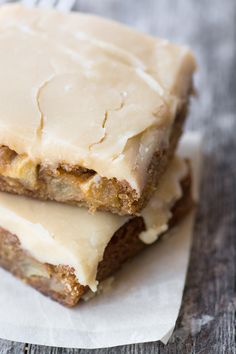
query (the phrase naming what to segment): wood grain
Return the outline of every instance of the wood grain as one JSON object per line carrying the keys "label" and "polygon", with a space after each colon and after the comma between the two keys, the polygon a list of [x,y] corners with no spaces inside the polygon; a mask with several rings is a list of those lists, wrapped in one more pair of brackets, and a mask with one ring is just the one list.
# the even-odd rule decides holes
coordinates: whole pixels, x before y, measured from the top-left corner
{"label": "wood grain", "polygon": [[154,354],[236,354],[235,338],[236,280],[236,212],[236,56],[236,0],[211,0],[207,1],[181,0],[80,0],[77,4],[77,9],[98,14],[119,20],[144,31],[190,45],[197,55],[199,66],[196,82],[199,97],[194,100],[187,128],[201,131],[205,135],[203,143],[204,162],[201,192],[201,201],[198,213],[183,303],[174,334],[167,346],[157,342],[97,350],[63,349],[21,344],[0,340],[0,353],[61,354],[149,353]]}

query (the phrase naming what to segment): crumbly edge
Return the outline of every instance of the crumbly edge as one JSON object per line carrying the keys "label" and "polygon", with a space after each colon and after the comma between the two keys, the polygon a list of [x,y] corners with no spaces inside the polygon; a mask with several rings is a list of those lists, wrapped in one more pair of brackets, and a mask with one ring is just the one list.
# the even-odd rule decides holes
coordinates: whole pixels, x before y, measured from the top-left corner
{"label": "crumbly edge", "polygon": [[[25,251],[21,247],[19,240],[16,236],[1,228],[0,229],[0,265],[14,275],[44,294],[64,305],[70,307],[75,306],[88,288],[81,285],[75,276],[73,268],[61,265],[57,266],[54,265],[41,263],[32,257]],[[138,216],[133,218],[116,231],[105,250],[103,260],[99,263],[97,275],[97,280],[100,281],[106,279],[119,269],[125,261],[139,253],[140,251],[148,246],[139,239],[139,234],[146,229],[143,218]],[[190,211],[194,204],[191,195],[191,178],[190,175],[182,181],[183,196],[176,203],[172,210],[172,217],[169,223],[169,228],[173,227]]]}
{"label": "crumbly edge", "polygon": [[[44,200],[54,200],[65,203],[74,204],[87,207],[93,212],[98,209],[108,211],[122,215],[133,215],[138,214],[147,203],[154,190],[158,184],[160,177],[165,171],[169,161],[173,155],[182,132],[182,128],[187,114],[187,103],[185,103],[178,114],[176,118],[171,131],[169,147],[155,152],[148,169],[146,185],[140,198],[137,193],[126,181],[118,181],[116,178],[110,179],[98,176],[98,180],[90,186],[86,192],[82,187],[82,184],[88,181],[96,175],[95,171],[90,170],[76,166],[70,166],[63,164],[56,168],[47,167],[39,165],[35,165],[29,161],[22,166],[20,156],[5,146],[0,147],[0,191],[8,192]],[[6,172],[9,167],[14,167],[16,172],[11,176]]]}

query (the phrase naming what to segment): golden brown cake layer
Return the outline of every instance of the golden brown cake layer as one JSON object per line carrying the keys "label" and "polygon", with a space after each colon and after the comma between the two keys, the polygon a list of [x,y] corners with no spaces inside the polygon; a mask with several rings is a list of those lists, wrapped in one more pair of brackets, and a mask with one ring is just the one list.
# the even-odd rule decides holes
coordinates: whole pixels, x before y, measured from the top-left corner
{"label": "golden brown cake layer", "polygon": [[93,171],[77,166],[69,166],[63,165],[54,169],[40,165],[36,165],[29,161],[26,163],[22,162],[24,156],[19,155],[5,146],[0,147],[0,191],[13,193],[27,196],[43,200],[54,200],[60,202],[74,204],[88,207],[91,211],[95,211],[96,209],[110,211],[122,215],[138,213],[147,203],[153,191],[157,186],[160,178],[165,171],[167,166],[175,151],[179,139],[181,135],[183,126],[187,113],[187,105],[184,105],[176,119],[170,134],[170,144],[168,147],[164,146],[154,154],[148,169],[148,176],[146,185],[140,198],[137,194],[126,181],[119,181],[115,178],[109,179],[105,177],[101,178]]}
{"label": "golden brown cake layer", "polygon": [[[0,231],[0,265],[25,282],[51,298],[69,307],[76,305],[88,288],[81,285],[78,281],[72,268],[65,266],[56,266],[39,262],[22,249],[18,239],[16,236],[1,228]],[[140,233],[145,230],[145,225],[142,217],[134,217],[124,225],[114,234],[105,251],[103,259],[98,266],[97,279],[100,281],[107,278],[120,268],[125,261],[138,253],[148,245],[142,242],[139,237]],[[169,223],[169,228],[174,227],[187,213],[194,205],[191,195],[191,178],[189,176],[182,181],[183,197],[177,201],[172,210],[173,215]]]}

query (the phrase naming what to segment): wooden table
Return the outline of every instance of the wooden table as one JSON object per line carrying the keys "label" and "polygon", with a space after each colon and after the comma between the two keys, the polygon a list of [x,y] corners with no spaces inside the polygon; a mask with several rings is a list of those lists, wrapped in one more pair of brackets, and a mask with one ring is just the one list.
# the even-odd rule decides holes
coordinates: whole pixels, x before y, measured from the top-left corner
{"label": "wooden table", "polygon": [[190,263],[181,311],[174,333],[167,347],[157,342],[97,350],[61,349],[24,344],[0,340],[0,353],[58,353],[92,353],[97,354],[114,353],[197,354],[232,354],[236,352],[235,339],[235,319],[236,297],[235,285],[236,273],[236,134],[236,0],[93,0],[80,0],[77,5],[77,9],[98,14],[119,20],[144,31],[190,45],[197,55],[199,66],[196,82],[199,97],[194,100],[187,128],[201,131],[205,136],[203,144],[204,162],[200,204],[196,225]]}

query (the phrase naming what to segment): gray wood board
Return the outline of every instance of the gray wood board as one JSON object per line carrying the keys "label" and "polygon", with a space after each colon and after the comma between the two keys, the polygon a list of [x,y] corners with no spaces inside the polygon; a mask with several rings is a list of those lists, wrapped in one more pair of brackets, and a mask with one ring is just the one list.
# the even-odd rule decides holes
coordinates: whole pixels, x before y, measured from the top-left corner
{"label": "gray wood board", "polygon": [[199,67],[195,82],[199,96],[193,100],[190,118],[187,124],[187,129],[193,129],[204,133],[203,147],[204,159],[201,193],[201,201],[198,212],[188,273],[182,306],[175,331],[168,345],[157,342],[96,350],[68,349],[44,347],[36,345],[29,345],[0,340],[0,353],[52,353],[59,354],[92,353],[96,354],[117,353],[183,354],[187,353],[200,354],[235,354],[235,319],[236,297],[235,285],[236,273],[236,234],[236,126],[236,0],[176,0],[79,0],[75,9],[94,13],[121,21],[144,31],[181,43],[185,43],[192,47],[197,56]]}

